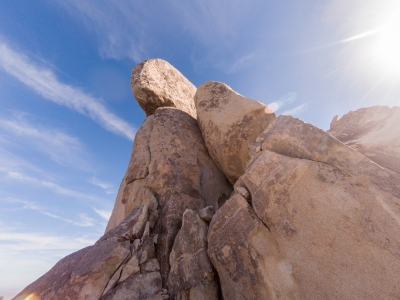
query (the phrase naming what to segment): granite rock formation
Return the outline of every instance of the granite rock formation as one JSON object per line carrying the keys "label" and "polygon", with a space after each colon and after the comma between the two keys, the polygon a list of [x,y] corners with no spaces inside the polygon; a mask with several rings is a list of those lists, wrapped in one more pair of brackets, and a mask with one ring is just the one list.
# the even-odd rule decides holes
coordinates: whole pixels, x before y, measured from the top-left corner
{"label": "granite rock formation", "polygon": [[339,120],[334,119],[329,133],[290,116],[275,116],[265,105],[239,95],[226,85],[218,82],[207,82],[195,90],[182,75],[166,62],[159,60],[148,60],[133,69],[132,88],[136,98],[148,116],[136,135],[129,165],[117,196],[113,212],[104,235],[96,243],[64,258],[47,273],[23,290],[15,299],[23,299],[32,293],[43,299],[161,300],[166,299],[186,300],[285,299],[400,299],[400,176],[396,164],[400,159],[400,146],[396,139],[400,108],[371,108],[349,113]]}
{"label": "granite rock formation", "polygon": [[386,106],[375,106],[367,108],[362,108],[356,111],[349,112],[339,119],[335,116],[328,131],[332,135],[348,146],[357,150],[370,159],[381,166],[387,168],[400,174],[400,107],[396,107],[390,108]]}

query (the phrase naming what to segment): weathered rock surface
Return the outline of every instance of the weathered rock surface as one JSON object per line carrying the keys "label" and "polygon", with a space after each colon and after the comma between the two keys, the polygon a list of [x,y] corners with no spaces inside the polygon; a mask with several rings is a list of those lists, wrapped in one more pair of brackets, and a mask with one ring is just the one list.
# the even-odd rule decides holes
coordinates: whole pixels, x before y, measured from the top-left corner
{"label": "weathered rock surface", "polygon": [[332,120],[330,128],[328,132],[344,143],[352,148],[357,150],[376,163],[400,174],[400,107],[374,106],[375,107],[363,108],[356,111],[351,111],[338,120],[337,116]]}
{"label": "weathered rock surface", "polygon": [[186,210],[183,215],[182,226],[177,235],[170,255],[170,260],[171,268],[168,279],[168,289],[172,299],[203,300],[201,299],[218,300],[219,292],[219,287],[216,273],[207,255],[207,240],[208,224],[199,217],[198,213],[192,210]]}
{"label": "weathered rock surface", "polygon": [[119,299],[128,299],[123,297],[127,294],[132,295],[129,299],[142,299],[162,293],[161,274],[153,271],[149,273],[145,270],[141,273],[138,265],[142,262],[138,259],[145,256],[143,263],[148,259],[154,259],[155,255],[153,243],[153,235],[145,236],[144,232],[137,238],[138,243],[130,243],[130,239],[121,242],[117,241],[121,235],[126,236],[126,232],[131,232],[140,227],[135,225],[143,223],[143,218],[149,220],[150,210],[146,209],[146,205],[142,205],[131,212],[121,224],[107,233],[92,246],[83,249],[66,257],[56,264],[50,271],[26,288],[13,299],[24,299],[33,292],[42,300],[53,299]]}
{"label": "weathered rock surface", "polygon": [[127,183],[122,194],[121,201],[116,203],[107,230],[111,230],[113,224],[117,224],[134,208],[148,202],[153,198],[157,199],[159,206],[158,212],[160,216],[153,232],[158,235],[157,256],[160,266],[163,282],[166,283],[169,270],[169,257],[176,235],[181,227],[183,214],[186,209],[191,209],[197,211],[207,206],[219,207],[228,197],[232,189],[225,177],[218,169],[209,155],[196,120],[183,111],[173,108],[159,108],[154,114],[146,119],[137,135],[128,170],[125,176]]}
{"label": "weathered rock surface", "polygon": [[209,247],[208,251],[210,258],[218,273],[224,299],[234,300],[251,299],[302,299],[292,275],[292,266],[290,261],[280,254],[276,246],[274,238],[268,230],[257,217],[245,199],[239,194],[234,194],[215,215],[210,225],[208,236]]}
{"label": "weathered rock surface", "polygon": [[196,112],[193,98],[196,92],[196,87],[174,67],[167,62],[161,59],[149,59],[134,67],[132,71],[131,80],[131,85],[132,91],[139,104],[145,112],[147,116],[154,114],[157,108],[162,107],[175,107],[189,114],[196,119]]}
{"label": "weathered rock surface", "polygon": [[228,85],[218,82],[209,81],[199,86],[195,96],[195,101],[199,125],[208,150],[211,156],[219,168],[225,174],[232,184],[245,172],[246,163],[250,157],[248,151],[248,146],[265,128],[275,116],[275,115],[268,107],[261,103],[244,97],[234,91]]}
{"label": "weathered rock surface", "polygon": [[[249,163],[245,173],[237,182],[235,187],[243,186],[250,192],[250,202],[255,213],[268,229],[280,254],[292,267],[294,279],[305,299],[397,299],[400,295],[400,204],[400,176],[375,164],[356,151],[346,146],[327,133],[309,124],[288,116],[279,116],[266,129],[252,146],[254,156]],[[212,234],[209,238],[210,250],[213,244]],[[262,151],[256,153],[255,149],[261,145]],[[212,223],[221,212],[218,211]],[[228,201],[222,209],[232,200]]]}

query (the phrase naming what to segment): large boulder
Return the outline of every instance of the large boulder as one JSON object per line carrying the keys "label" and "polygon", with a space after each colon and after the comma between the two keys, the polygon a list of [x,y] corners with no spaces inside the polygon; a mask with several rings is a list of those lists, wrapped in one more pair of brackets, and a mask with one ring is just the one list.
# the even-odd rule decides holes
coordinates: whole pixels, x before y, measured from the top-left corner
{"label": "large boulder", "polygon": [[150,59],[141,63],[133,68],[131,78],[131,87],[134,95],[139,104],[145,112],[147,116],[154,114],[157,108],[162,107],[175,107],[184,111],[196,119],[196,112],[193,98],[196,92],[196,87],[174,67],[167,62],[161,59]]}
{"label": "large boulder", "polygon": [[199,125],[209,153],[220,169],[227,177],[232,184],[244,173],[247,161],[250,157],[248,151],[248,146],[265,128],[275,116],[273,112],[265,105],[257,101],[249,99],[237,93],[224,83],[209,81],[199,86],[195,96],[195,101]]}
{"label": "large boulder", "polygon": [[[249,192],[249,201],[255,213],[268,229],[280,254],[292,267],[294,279],[305,299],[394,299],[400,296],[400,269],[400,176],[395,172],[382,168],[322,130],[289,116],[278,116],[251,146],[253,155],[244,175],[236,182],[235,189],[244,188]],[[235,260],[240,260],[242,256],[237,256]],[[210,248],[213,242],[209,240]]]}
{"label": "large boulder", "polygon": [[347,113],[340,119],[336,116],[332,121],[328,132],[350,147],[357,150],[376,163],[400,174],[400,107],[396,107],[390,108],[386,106],[374,106],[367,108],[363,108]]}
{"label": "large boulder", "polygon": [[157,255],[160,265],[163,282],[165,287],[170,268],[169,257],[176,236],[182,225],[182,216],[186,209],[198,211],[207,206],[212,206],[216,209],[223,204],[230,194],[232,189],[225,177],[219,170],[209,155],[196,120],[188,114],[176,108],[158,108],[154,114],[146,119],[136,136],[130,163],[125,177],[126,183],[120,186],[124,188],[121,197],[117,198],[107,230],[111,230],[117,224],[133,209],[148,202],[153,198],[157,199],[159,206],[158,212],[160,216],[153,232],[158,235]]}
{"label": "large boulder", "polygon": [[302,299],[292,273],[292,265],[290,261],[280,254],[275,242],[274,238],[267,228],[258,218],[244,197],[236,192],[215,215],[211,222],[208,237],[209,246],[208,251],[211,260],[219,275],[223,299],[236,300],[248,299],[255,300],[261,299],[265,300],[280,299]]}

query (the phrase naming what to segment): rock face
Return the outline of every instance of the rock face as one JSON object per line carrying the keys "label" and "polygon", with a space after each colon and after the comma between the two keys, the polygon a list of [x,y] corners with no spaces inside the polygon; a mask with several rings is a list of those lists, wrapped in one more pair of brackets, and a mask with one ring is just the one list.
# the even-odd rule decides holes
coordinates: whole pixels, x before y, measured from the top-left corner
{"label": "rock face", "polygon": [[136,135],[130,162],[119,191],[106,232],[93,246],[85,248],[62,259],[47,273],[23,290],[15,299],[24,299],[33,293],[41,299],[163,300],[308,299],[400,299],[400,177],[396,164],[399,160],[400,146],[397,140],[399,108],[372,108],[350,113],[338,121],[334,119],[329,133],[289,116],[276,117],[262,103],[242,97],[222,83],[208,82],[200,86],[196,94],[197,120],[184,110],[191,106],[193,95],[185,98],[180,78],[171,66],[160,60],[149,60],[134,68],[135,79],[133,83],[143,101],[142,105],[149,115]]}
{"label": "rock face", "polygon": [[258,142],[252,145],[253,149],[261,146],[261,151],[254,154],[244,175],[234,185],[244,187],[250,192],[250,202],[254,212],[269,230],[279,253],[290,263],[294,279],[305,299],[394,299],[400,295],[400,279],[398,275],[400,271],[400,176],[375,164],[356,151],[346,146],[320,129],[288,116],[278,116],[259,137]]}
{"label": "rock face", "polygon": [[195,119],[183,111],[173,108],[158,108],[155,114],[146,119],[137,134],[128,170],[125,176],[126,185],[122,194],[121,201],[117,200],[108,226],[108,230],[120,222],[132,209],[149,201],[152,197],[156,198],[159,205],[159,220],[156,225],[154,231],[158,235],[157,255],[160,265],[164,283],[166,283],[169,271],[169,257],[175,238],[182,224],[182,215],[186,209],[199,210],[210,205],[217,208],[228,198],[231,191],[231,187],[209,156]]}
{"label": "rock face", "polygon": [[216,214],[211,222],[208,236],[209,246],[208,252],[212,262],[218,272],[224,299],[237,300],[246,299],[301,299],[298,289],[292,275],[292,267],[291,262],[282,256],[277,248],[273,237],[266,227],[258,218],[245,199],[239,194],[234,194]]}
{"label": "rock face", "polygon": [[189,114],[196,119],[196,112],[193,98],[196,92],[196,87],[174,67],[167,62],[161,59],[149,59],[134,67],[132,71],[131,80],[131,85],[132,91],[139,104],[145,112],[147,116],[152,115],[158,107],[175,107]]}
{"label": "rock face", "polygon": [[400,174],[400,120],[400,107],[374,106],[375,107],[364,108],[350,112],[338,120],[337,116],[334,118],[328,131],[332,135],[350,147],[357,150],[373,161],[382,166]]}
{"label": "rock face", "polygon": [[248,146],[264,129],[275,116],[273,112],[265,105],[257,101],[246,98],[232,90],[230,87],[225,84],[218,82],[209,81],[199,86],[195,96],[195,101],[197,112],[199,125],[211,156],[218,166],[221,171],[225,174],[232,184],[244,173],[247,161],[250,157],[248,151]]}

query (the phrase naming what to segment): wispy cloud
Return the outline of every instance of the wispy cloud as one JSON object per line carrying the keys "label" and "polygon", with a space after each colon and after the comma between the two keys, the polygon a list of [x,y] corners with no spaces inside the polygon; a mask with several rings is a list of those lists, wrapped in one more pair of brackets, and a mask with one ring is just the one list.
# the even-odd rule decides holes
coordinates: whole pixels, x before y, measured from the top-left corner
{"label": "wispy cloud", "polygon": [[102,181],[98,179],[94,176],[88,181],[88,182],[96,186],[100,187],[105,190],[107,190],[113,187],[114,185],[111,183]]}
{"label": "wispy cloud", "polygon": [[104,210],[93,208],[94,211],[101,217],[105,220],[108,221],[111,215],[112,211]]}
{"label": "wispy cloud", "polygon": [[12,118],[4,118],[0,117],[0,128],[7,133],[7,138],[12,145],[16,140],[20,140],[19,145],[29,145],[43,153],[51,159],[59,164],[72,166],[81,169],[86,169],[88,166],[88,158],[84,151],[84,147],[78,138],[73,137],[63,132],[53,129],[49,130],[49,129],[42,128],[26,120],[24,113],[14,113]]}
{"label": "wispy cloud", "polygon": [[61,186],[53,182],[45,180],[38,179],[38,178],[27,175],[21,172],[8,169],[0,165],[0,172],[7,176],[1,180],[15,180],[23,182],[26,184],[30,184],[37,187],[40,187],[49,189],[56,193],[63,195],[70,196],[75,198],[86,199],[93,201],[99,201],[103,200],[98,197],[80,192],[75,191]]}
{"label": "wispy cloud", "polygon": [[106,129],[112,132],[132,140],[135,135],[135,129],[128,123],[111,112],[97,99],[76,87],[68,85],[59,81],[53,71],[47,68],[37,66],[25,55],[17,52],[12,49],[4,42],[0,40],[0,67],[16,78],[22,83],[31,88],[44,98],[74,110],[89,117]]}
{"label": "wispy cloud", "polygon": [[2,200],[4,202],[16,205],[11,208],[11,210],[32,210],[49,217],[67,222],[80,227],[87,227],[95,225],[95,220],[89,217],[84,213],[80,213],[77,220],[72,220],[59,215],[48,208],[40,205],[32,201],[29,201],[8,197]]}
{"label": "wispy cloud", "polygon": [[308,103],[304,103],[302,104],[297,106],[292,109],[284,111],[282,114],[283,115],[296,115],[304,111],[308,108]]}

